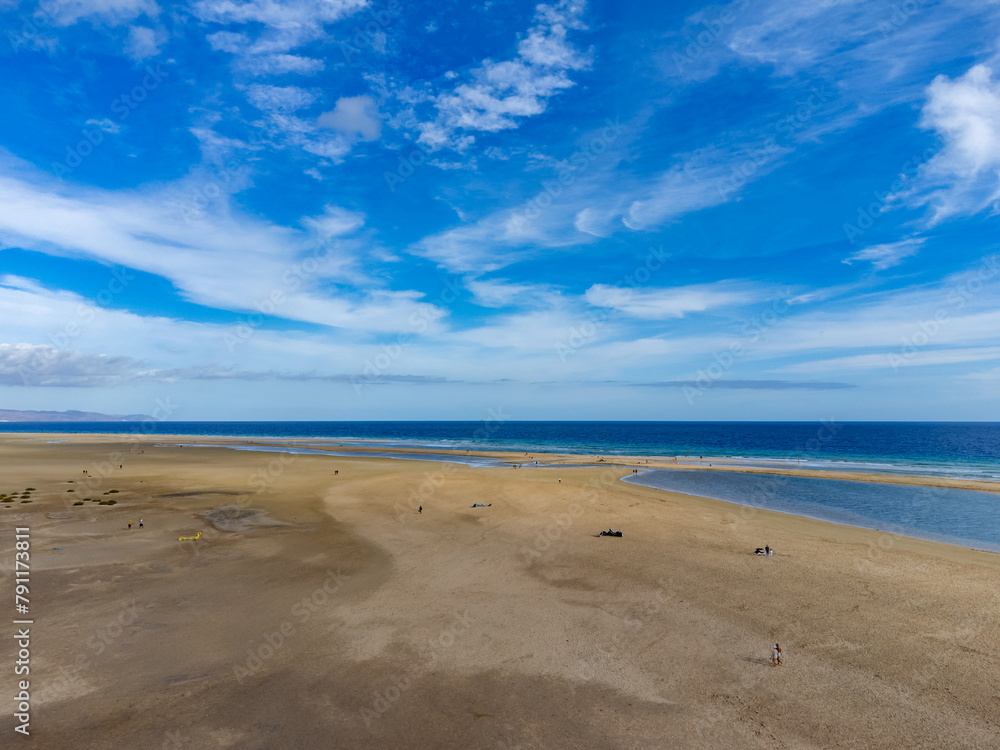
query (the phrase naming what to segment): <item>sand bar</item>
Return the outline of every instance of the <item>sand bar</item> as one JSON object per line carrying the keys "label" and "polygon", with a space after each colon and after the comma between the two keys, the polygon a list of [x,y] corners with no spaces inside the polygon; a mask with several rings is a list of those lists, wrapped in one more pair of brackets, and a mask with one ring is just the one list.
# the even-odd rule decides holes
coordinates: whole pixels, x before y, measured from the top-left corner
{"label": "sand bar", "polygon": [[[521,470],[371,458],[262,453],[170,445],[174,438],[94,435],[0,435],[0,493],[36,489],[0,511],[0,563],[9,587],[14,525],[32,529],[34,742],[40,747],[116,748],[165,746],[209,748],[444,748],[995,747],[1000,733],[1000,556],[620,483],[641,457],[610,458],[595,467]],[[943,479],[892,476],[874,480],[997,491]],[[782,642],[787,662],[776,669],[766,661],[772,641]],[[755,558],[753,548],[766,542],[779,551],[774,558]],[[788,474],[853,479],[843,473],[788,470]],[[608,526],[626,529],[622,540],[594,536]],[[581,462],[581,456],[533,456],[532,460]],[[197,435],[184,443],[243,443]],[[11,643],[2,642],[0,662],[13,662]]]}

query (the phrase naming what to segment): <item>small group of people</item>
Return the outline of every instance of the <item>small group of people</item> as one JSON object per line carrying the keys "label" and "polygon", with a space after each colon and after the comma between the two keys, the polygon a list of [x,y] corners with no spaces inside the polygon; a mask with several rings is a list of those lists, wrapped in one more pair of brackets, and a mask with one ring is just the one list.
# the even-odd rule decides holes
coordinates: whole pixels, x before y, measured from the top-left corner
{"label": "small group of people", "polygon": [[767,545],[763,548],[756,547],[755,554],[759,556],[774,556],[774,550]]}
{"label": "small group of people", "polygon": [[[140,518],[138,525],[139,528],[143,528],[143,520],[144,519]],[[132,529],[132,522],[130,519],[128,522],[128,529]]]}
{"label": "small group of people", "polygon": [[621,537],[624,535],[620,529],[615,531],[610,528],[607,531],[603,530],[600,532],[598,536],[608,536]]}

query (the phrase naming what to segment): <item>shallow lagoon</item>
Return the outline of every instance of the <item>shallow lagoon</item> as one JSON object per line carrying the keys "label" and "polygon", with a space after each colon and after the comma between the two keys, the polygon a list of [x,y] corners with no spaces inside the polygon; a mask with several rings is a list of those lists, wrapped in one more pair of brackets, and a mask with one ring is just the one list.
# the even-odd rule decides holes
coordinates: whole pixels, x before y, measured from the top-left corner
{"label": "shallow lagoon", "polygon": [[625,477],[622,481],[686,494],[717,499],[742,505],[810,517],[840,524],[880,530],[903,535],[1000,552],[1000,494],[933,487],[921,487],[841,480],[722,472],[667,469],[654,469]]}

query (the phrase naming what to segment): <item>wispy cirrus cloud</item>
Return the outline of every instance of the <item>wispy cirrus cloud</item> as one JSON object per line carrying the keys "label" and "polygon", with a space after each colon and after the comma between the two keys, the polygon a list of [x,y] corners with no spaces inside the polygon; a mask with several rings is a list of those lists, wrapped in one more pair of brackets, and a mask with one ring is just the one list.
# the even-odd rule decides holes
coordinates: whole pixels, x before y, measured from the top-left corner
{"label": "wispy cirrus cloud", "polygon": [[753,288],[748,284],[729,281],[722,281],[713,284],[693,285],[671,288],[648,288],[638,289],[597,284],[591,286],[585,293],[586,302],[596,307],[610,308],[630,317],[647,320],[659,320],[684,317],[690,314],[728,306],[745,305],[765,296],[761,290]]}
{"label": "wispy cirrus cloud", "polygon": [[[774,169],[779,158],[790,150],[770,142],[756,146],[729,148],[710,147],[690,154],[678,155],[673,166],[656,176],[648,187],[638,189],[621,220],[629,229],[642,230],[658,228],[689,213],[726,203],[737,197],[744,185],[767,174]],[[741,171],[746,165],[749,169]]]}
{"label": "wispy cirrus cloud", "polygon": [[855,262],[870,262],[875,270],[884,270],[901,264],[904,260],[917,254],[926,241],[924,238],[912,238],[892,243],[882,244],[866,247],[853,254],[841,262],[850,265]]}
{"label": "wispy cirrus cloud", "polygon": [[522,305],[543,303],[551,296],[551,288],[545,285],[535,284],[528,282],[517,283],[507,279],[478,279],[471,277],[465,279],[464,285],[472,293],[474,302],[482,307],[495,308],[507,307],[516,304]]}
{"label": "wispy cirrus cloud", "polygon": [[[28,170],[23,177],[0,177],[0,240],[50,254],[94,259],[152,273],[170,280],[185,298],[195,303],[231,310],[249,310],[278,290],[283,300],[277,311],[282,317],[337,327],[371,326],[375,330],[409,330],[411,315],[437,321],[443,312],[421,301],[423,294],[410,290],[393,291],[362,269],[381,253],[362,236],[355,235],[364,218],[333,207],[311,220],[310,228],[324,232],[322,238],[294,227],[285,227],[232,210],[186,218],[173,206],[170,188],[129,192],[74,188],[56,184]],[[330,294],[330,280],[350,281],[354,287]],[[311,274],[301,270],[309,258]]]}
{"label": "wispy cirrus cloud", "polygon": [[[922,84],[912,75],[956,42],[946,37],[973,23],[995,27],[998,20],[995,5],[988,0],[973,0],[961,3],[935,3],[922,1],[905,4],[884,5],[855,0],[793,4],[781,0],[735,0],[727,5],[703,7],[690,16],[678,40],[678,54],[672,67],[675,73],[700,80],[713,76],[734,62],[772,68],[775,75],[790,78],[804,72],[841,82],[845,93],[865,100],[866,108],[884,106],[918,94]],[[881,103],[873,95],[882,96]]]}

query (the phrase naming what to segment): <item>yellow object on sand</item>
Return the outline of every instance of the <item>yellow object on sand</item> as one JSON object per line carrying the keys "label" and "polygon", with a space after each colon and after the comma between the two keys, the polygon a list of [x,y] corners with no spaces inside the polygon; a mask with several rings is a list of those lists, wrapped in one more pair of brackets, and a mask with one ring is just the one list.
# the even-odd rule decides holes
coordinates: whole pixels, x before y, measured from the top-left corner
{"label": "yellow object on sand", "polygon": [[199,531],[196,536],[186,537],[179,537],[179,541],[192,540],[196,540],[200,538],[201,532]]}

